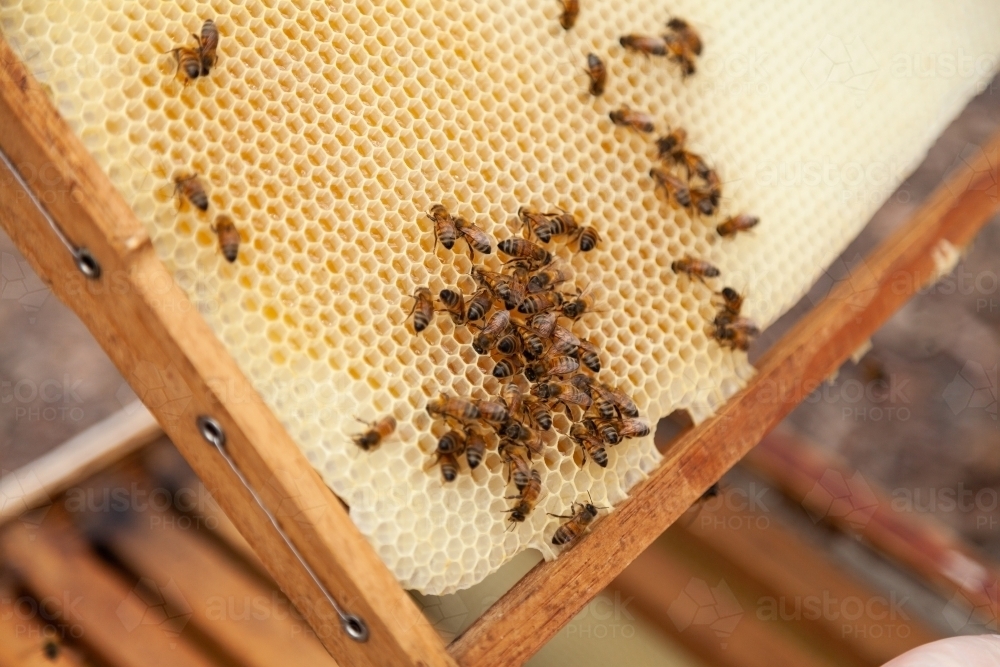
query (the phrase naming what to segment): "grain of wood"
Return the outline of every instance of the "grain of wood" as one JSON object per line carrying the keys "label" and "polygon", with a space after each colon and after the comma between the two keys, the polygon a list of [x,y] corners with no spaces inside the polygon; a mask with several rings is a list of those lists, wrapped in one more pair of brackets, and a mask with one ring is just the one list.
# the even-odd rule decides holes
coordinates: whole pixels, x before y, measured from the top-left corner
{"label": "grain of wood", "polygon": [[[5,585],[0,585],[0,667],[81,667],[84,663],[76,650],[63,648],[60,639],[52,637],[57,632],[47,633],[44,626],[29,618],[25,618],[25,610],[16,608],[17,591]],[[44,652],[46,639],[54,641],[59,648],[56,659],[49,659]]]}
{"label": "grain of wood", "polygon": [[211,639],[239,664],[248,667],[267,667],[283,663],[307,666],[337,666],[335,662],[312,634],[304,620],[296,621],[289,601],[262,584],[258,578],[238,567],[217,543],[210,542],[202,531],[177,529],[179,515],[150,508],[145,512],[132,516],[128,525],[107,525],[102,541],[128,568],[159,581],[174,581],[176,594],[192,611],[190,623]]}
{"label": "grain of wood", "polygon": [[[842,646],[858,665],[880,665],[908,650],[941,637],[916,619],[902,614],[898,617],[879,594],[837,569],[820,550],[804,542],[775,520],[769,517],[765,527],[747,520],[747,513],[735,511],[722,502],[710,510],[706,509],[690,524],[679,522],[670,530],[675,540],[696,545],[723,558],[744,577],[756,581],[772,600],[796,601],[787,605],[788,609],[801,609],[802,600],[856,600],[866,604],[871,613],[849,621],[838,611],[811,616],[811,609],[804,617],[791,620],[825,644]],[[883,618],[874,618],[884,611]]]}
{"label": "grain of wood", "polygon": [[[859,473],[804,439],[785,432],[770,433],[744,460],[747,466],[776,485],[793,500],[841,531],[861,538],[875,550],[913,572],[940,592],[948,600],[959,594],[988,618],[996,618],[1000,608],[996,593],[1000,584],[1000,570],[995,563],[927,514],[895,511],[889,496],[869,481],[864,481],[863,497],[846,484]],[[843,496],[857,503],[864,520],[830,511],[822,502],[825,495],[813,493],[818,484],[832,493],[834,484],[839,485]]]}
{"label": "grain of wood", "polygon": [[80,540],[65,530],[57,538],[51,518],[47,528],[29,535],[27,526],[13,524],[0,533],[0,553],[10,568],[15,570],[35,597],[50,600],[64,622],[86,628],[79,641],[113,667],[170,667],[178,664],[192,667],[213,667],[213,663],[178,634],[183,627],[184,618],[154,604],[145,602],[129,584],[97,559]]}
{"label": "grain of wood", "polygon": [[845,360],[936,273],[934,250],[943,238],[957,248],[964,248],[998,209],[994,183],[1000,181],[1000,164],[991,164],[989,157],[1000,151],[1000,135],[995,135],[975,160],[957,170],[916,213],[912,219],[870,254],[854,280],[841,283],[758,362],[758,374],[743,391],[732,398],[716,415],[679,439],[667,453],[663,464],[612,513],[598,522],[590,535],[555,561],[537,565],[448,648],[461,664],[482,666],[522,664],[634,559],[688,507]]}
{"label": "grain of wood", "polygon": [[[630,604],[662,630],[708,664],[724,667],[834,667],[835,661],[822,659],[796,642],[779,624],[762,622],[738,603],[727,611],[734,612],[731,617],[718,619],[724,622],[729,620],[731,625],[700,623],[684,624],[685,617],[671,607],[698,574],[670,557],[654,546],[641,554],[614,580],[613,587],[624,597],[634,598]],[[711,587],[718,586],[716,581],[705,582]]]}
{"label": "grain of wood", "polygon": [[[258,554],[289,597],[296,601],[327,648],[347,665],[448,665],[453,663],[436,633],[358,532],[344,510],[230,358],[155,255],[145,230],[7,44],[0,40],[0,124],[9,130],[0,135],[0,146],[23,174],[47,174],[45,183],[28,179],[72,242],[87,247],[102,267],[101,279],[89,282],[5,169],[1,173],[0,222],[39,275],[51,283],[54,293],[74,309],[140,396],[154,402],[145,390],[151,377],[169,400],[148,406]],[[366,620],[372,637],[365,644],[349,640],[328,603],[221,457],[203,441],[194,423],[198,414],[211,414],[225,429],[230,454],[270,507],[283,509],[277,519],[342,607]]]}

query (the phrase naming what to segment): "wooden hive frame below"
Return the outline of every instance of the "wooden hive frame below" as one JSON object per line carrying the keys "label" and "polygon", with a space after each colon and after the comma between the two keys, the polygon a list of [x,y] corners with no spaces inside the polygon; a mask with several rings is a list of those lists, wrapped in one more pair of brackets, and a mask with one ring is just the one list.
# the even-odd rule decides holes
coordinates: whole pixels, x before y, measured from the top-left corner
{"label": "wooden hive frame below", "polygon": [[[961,168],[910,221],[866,260],[865,285],[840,284],[760,361],[756,378],[715,415],[672,445],[663,464],[584,540],[558,560],[537,566],[450,646],[446,646],[354,526],[346,512],[258,396],[155,255],[148,234],[5,41],[0,43],[0,146],[72,242],[88,249],[103,270],[95,281],[84,277],[45,219],[5,166],[0,177],[0,222],[43,280],[78,314],[126,378],[141,391],[150,364],[158,368],[163,398],[147,405],[326,646],[343,665],[521,665],[816,386],[856,350],[908,298],[939,275],[934,253],[946,242],[962,249],[997,209],[994,185],[1000,178],[1000,136],[994,138],[976,161]],[[366,620],[372,636],[363,644],[347,638],[330,606],[226,462],[202,437],[195,423],[199,415],[210,415],[225,429],[228,451],[268,507],[277,509],[278,522],[342,607]]]}

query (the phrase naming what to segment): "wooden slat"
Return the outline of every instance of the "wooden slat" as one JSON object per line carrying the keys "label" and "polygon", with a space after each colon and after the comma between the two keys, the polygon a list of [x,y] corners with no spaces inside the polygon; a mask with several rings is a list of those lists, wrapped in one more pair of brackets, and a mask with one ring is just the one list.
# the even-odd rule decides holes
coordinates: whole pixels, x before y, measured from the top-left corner
{"label": "wooden slat", "polygon": [[[32,608],[25,604],[19,608],[17,592],[11,587],[0,585],[0,667],[80,667],[85,663],[75,650],[64,648],[55,628],[48,633],[45,627],[25,613]],[[53,641],[59,649],[54,660],[47,657],[44,651],[46,641]]]}
{"label": "wooden slat", "polygon": [[[161,581],[172,581],[177,585],[173,592],[193,611],[190,622],[243,667],[270,667],[281,664],[336,667],[336,663],[312,634],[305,622],[295,623],[287,599],[262,584],[259,579],[235,565],[218,546],[203,537],[200,531],[177,529],[180,515],[151,508],[131,516],[129,521],[117,521],[103,529],[101,541],[123,564],[137,573]],[[112,480],[111,486],[127,487],[129,483],[117,484]]]}
{"label": "wooden slat", "polygon": [[774,431],[744,460],[748,468],[768,479],[794,500],[842,532],[862,538],[877,551],[916,574],[935,588],[948,600],[959,594],[988,618],[996,618],[999,613],[997,591],[1000,586],[1000,567],[929,515],[913,512],[902,513],[894,509],[891,500],[879,486],[868,479],[863,482],[864,498],[856,498],[863,509],[862,521],[828,512],[828,507],[818,505],[824,495],[812,493],[821,480],[852,480],[858,472],[804,439],[784,432]]}
{"label": "wooden slat", "polygon": [[[354,526],[345,511],[252,387],[155,255],[146,231],[5,41],[0,43],[0,145],[72,241],[88,248],[104,270],[100,280],[87,281],[6,168],[0,168],[0,222],[40,277],[77,313],[140,397],[147,399],[144,384],[163,385],[158,395],[174,399],[148,406],[237,527],[257,550],[268,570],[305,615],[327,647],[344,665],[448,665],[453,663],[436,633]],[[282,507],[281,525],[341,605],[366,620],[372,636],[366,644],[348,639],[328,603],[218,453],[201,439],[194,421],[198,414],[210,414],[224,427],[232,457],[271,508]]]}
{"label": "wooden slat", "polygon": [[[723,667],[834,667],[838,663],[818,656],[802,647],[777,623],[765,623],[754,617],[753,612],[736,599],[738,616],[732,629],[711,627],[709,623],[695,622],[679,630],[675,619],[671,617],[670,607],[700,573],[687,568],[654,545],[642,553],[614,580],[612,586],[623,598],[632,598],[629,605],[709,665]],[[705,582],[710,588],[718,586],[719,580],[709,580]],[[714,616],[713,611],[706,608],[704,613]]]}
{"label": "wooden slat", "polygon": [[123,458],[133,451],[157,438],[162,432],[154,418],[140,403],[136,403],[91,426],[47,453],[0,479],[0,498],[4,498],[4,504],[0,508],[0,526],[26,511],[47,504],[54,497],[75,483]]}
{"label": "wooden slat", "polygon": [[939,188],[911,220],[866,258],[864,269],[839,285],[758,362],[758,374],[712,418],[678,439],[659,468],[608,516],[596,523],[591,535],[555,561],[539,564],[450,645],[449,650],[463,666],[521,665],[633,560],[692,503],[878,329],[902,304],[936,274],[934,251],[943,240],[963,249],[996,210],[995,184],[1000,178],[1000,163],[989,163],[1000,149],[1000,138],[997,134],[973,164],[963,167]]}
{"label": "wooden slat", "polygon": [[[157,615],[157,610],[139,599],[128,584],[88,552],[85,545],[67,531],[57,537],[53,534],[51,517],[47,529],[28,534],[29,528],[13,523],[0,534],[0,553],[6,562],[21,578],[36,598],[46,598],[66,623],[84,628],[79,641],[114,667],[173,667],[180,664],[189,667],[212,667],[212,663],[174,631],[181,629]],[[165,620],[162,624],[148,621]]]}
{"label": "wooden slat", "polygon": [[[919,645],[942,638],[914,618],[897,614],[890,600],[834,567],[820,550],[809,545],[781,525],[775,518],[759,512],[738,512],[721,502],[712,502],[692,522],[680,521],[667,532],[671,540],[702,547],[725,559],[732,569],[753,580],[773,599],[784,599],[783,610],[804,612],[799,617],[787,620],[828,644],[840,644],[858,664],[877,666]],[[814,615],[815,609],[802,607],[804,600],[833,600],[838,602]],[[843,612],[853,616],[854,606],[844,607],[844,600],[857,601],[866,606],[860,617],[848,619]],[[873,617],[866,615],[869,608]]]}

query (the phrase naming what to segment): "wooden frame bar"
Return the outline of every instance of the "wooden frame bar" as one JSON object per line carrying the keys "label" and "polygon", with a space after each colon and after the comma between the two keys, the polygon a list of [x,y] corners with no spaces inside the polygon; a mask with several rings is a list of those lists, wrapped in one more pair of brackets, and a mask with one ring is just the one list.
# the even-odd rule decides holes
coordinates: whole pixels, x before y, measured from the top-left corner
{"label": "wooden frame bar", "polygon": [[[0,170],[0,222],[36,271],[82,319],[141,397],[144,377],[154,371],[166,394],[184,401],[179,415],[174,402],[149,406],[160,423],[336,659],[348,665],[520,665],[530,657],[804,397],[858,348],[905,300],[937,274],[933,253],[944,240],[961,249],[997,208],[995,188],[1000,172],[986,157],[1000,152],[1000,137],[994,138],[978,162],[955,174],[907,225],[870,256],[860,276],[866,283],[842,283],[760,361],[758,375],[713,418],[678,439],[662,465],[580,543],[557,560],[537,566],[447,648],[351,522],[348,515],[256,393],[157,257],[141,224],[5,42],[0,42],[0,145],[73,243],[86,247],[102,266],[102,277],[89,281],[6,168]],[[212,415],[226,431],[228,451],[269,508],[282,508],[278,520],[341,606],[366,620],[372,636],[366,644],[348,640],[328,603],[220,455],[203,440],[194,422],[197,415]]]}
{"label": "wooden frame bar", "polygon": [[[143,375],[154,371],[168,396],[183,399],[184,409],[177,414],[177,401],[148,407],[242,533],[256,549],[266,567],[340,663],[352,665],[453,665],[442,641],[352,523],[344,509],[244,377],[237,366],[156,257],[147,232],[6,42],[0,41],[0,146],[74,245],[86,247],[101,266],[101,278],[89,281],[76,267],[73,258],[6,168],[0,169],[0,222],[34,269],[87,326],[141,398]],[[226,431],[228,452],[270,508],[283,508],[277,519],[342,608],[366,621],[371,637],[365,644],[348,639],[331,607],[220,454],[202,438],[195,422],[197,415],[212,415]]]}
{"label": "wooden frame bar", "polygon": [[480,667],[522,664],[634,560],[644,549],[816,387],[857,350],[910,297],[938,276],[934,255],[944,241],[961,250],[998,210],[996,183],[1000,181],[1000,134],[994,136],[975,162],[962,167],[941,185],[910,221],[877,248],[850,280],[838,285],[758,362],[758,373],[744,390],[729,400],[715,416],[681,437],[667,452],[663,464],[608,516],[596,523],[591,535],[556,560],[537,565],[448,647],[460,664]]}

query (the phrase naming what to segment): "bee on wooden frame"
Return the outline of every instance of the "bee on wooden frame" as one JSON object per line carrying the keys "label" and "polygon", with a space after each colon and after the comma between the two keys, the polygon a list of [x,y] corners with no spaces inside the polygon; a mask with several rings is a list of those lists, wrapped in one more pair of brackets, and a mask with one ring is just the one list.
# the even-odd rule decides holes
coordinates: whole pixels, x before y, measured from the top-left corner
{"label": "bee on wooden frame", "polygon": [[574,502],[571,508],[572,515],[560,515],[548,514],[551,516],[568,520],[557,529],[552,538],[552,545],[561,546],[573,543],[586,531],[589,526],[597,517],[599,508],[590,502],[584,504]]}

